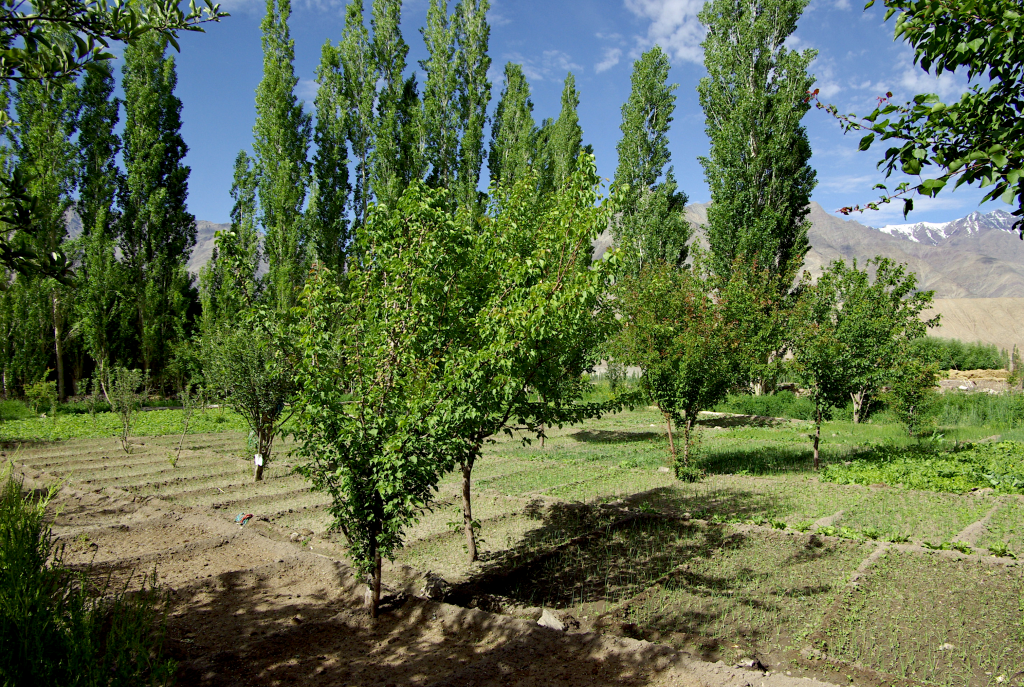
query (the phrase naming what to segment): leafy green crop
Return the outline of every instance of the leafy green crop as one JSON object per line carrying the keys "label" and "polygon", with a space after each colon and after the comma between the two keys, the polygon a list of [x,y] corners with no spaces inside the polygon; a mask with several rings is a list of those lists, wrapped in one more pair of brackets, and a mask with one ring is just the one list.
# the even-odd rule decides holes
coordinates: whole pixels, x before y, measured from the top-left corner
{"label": "leafy green crop", "polygon": [[927,445],[904,447],[885,445],[876,447],[870,454],[848,463],[828,465],[821,473],[821,480],[842,484],[885,484],[912,489],[946,492],[961,493],[977,488],[993,488],[1000,492],[1024,493],[1024,443],[1009,441],[990,444],[967,444],[963,450],[940,452]]}

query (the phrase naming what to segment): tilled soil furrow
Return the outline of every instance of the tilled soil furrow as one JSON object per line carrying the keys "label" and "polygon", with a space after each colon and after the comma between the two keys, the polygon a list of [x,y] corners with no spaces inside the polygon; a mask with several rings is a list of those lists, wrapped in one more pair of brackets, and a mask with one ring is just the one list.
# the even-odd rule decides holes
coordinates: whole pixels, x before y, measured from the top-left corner
{"label": "tilled soil furrow", "polygon": [[219,488],[219,485],[205,485],[196,489],[184,489],[175,493],[169,490],[167,494],[172,497],[176,505],[203,508],[207,507],[218,508],[227,507],[231,504],[258,498],[287,497],[297,493],[309,493],[309,484],[300,478],[290,475],[265,480],[260,483],[249,481],[233,481],[225,488]]}

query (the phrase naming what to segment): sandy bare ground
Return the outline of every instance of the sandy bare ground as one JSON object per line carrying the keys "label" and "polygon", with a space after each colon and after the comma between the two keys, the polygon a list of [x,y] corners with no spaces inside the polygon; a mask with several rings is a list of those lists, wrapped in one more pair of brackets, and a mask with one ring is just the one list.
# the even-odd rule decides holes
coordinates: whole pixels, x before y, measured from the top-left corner
{"label": "sandy bare ground", "polygon": [[[699,661],[665,646],[586,632],[558,632],[527,621],[436,602],[403,593],[391,595],[380,618],[371,621],[362,606],[363,592],[345,562],[269,536],[265,528],[240,527],[229,522],[152,498],[144,499],[111,487],[90,490],[65,486],[57,495],[54,533],[66,544],[66,561],[89,568],[95,579],[117,583],[156,569],[160,586],[168,595],[166,650],[179,664],[179,685],[241,685],[548,685],[757,686],[772,687],[824,685],[811,680]],[[26,488],[41,488],[56,480],[46,473],[20,466]]]}

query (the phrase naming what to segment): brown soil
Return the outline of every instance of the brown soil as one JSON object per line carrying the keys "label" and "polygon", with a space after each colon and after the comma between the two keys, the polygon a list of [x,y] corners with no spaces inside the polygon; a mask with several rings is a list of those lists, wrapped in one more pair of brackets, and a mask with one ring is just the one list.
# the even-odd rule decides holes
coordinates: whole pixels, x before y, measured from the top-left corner
{"label": "brown soil", "polygon": [[[168,592],[166,651],[179,663],[178,680],[180,685],[601,685],[756,685],[773,686],[825,684],[788,676],[697,661],[666,646],[587,632],[559,632],[541,627],[534,622],[436,602],[391,590],[380,618],[372,621],[362,607],[363,587],[356,582],[349,567],[338,556],[325,556],[286,539],[287,533],[264,521],[242,527],[202,511],[136,495],[108,486],[79,484],[80,490],[66,485],[55,498],[54,533],[66,544],[66,561],[84,568],[98,580],[122,581],[156,570],[160,586]],[[19,466],[27,489],[40,489],[56,480],[49,474]]]}

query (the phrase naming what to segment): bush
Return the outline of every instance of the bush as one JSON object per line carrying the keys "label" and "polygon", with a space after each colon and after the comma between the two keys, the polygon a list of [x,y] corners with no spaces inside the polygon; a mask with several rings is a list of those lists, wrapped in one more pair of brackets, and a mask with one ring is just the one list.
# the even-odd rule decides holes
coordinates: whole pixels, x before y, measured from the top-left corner
{"label": "bush", "polygon": [[934,411],[939,425],[947,427],[954,426],[995,426],[1013,428],[1024,426],[1024,393],[993,394],[981,393],[966,393],[956,391],[943,394],[935,401]]}
{"label": "bush", "polygon": [[944,339],[930,336],[918,339],[911,345],[911,353],[925,363],[933,363],[943,370],[955,369],[960,370],[993,369],[1007,369],[1009,364],[1009,354],[1005,351],[1001,351],[993,344],[985,344],[980,342],[966,343],[956,339]]}
{"label": "bush", "polygon": [[36,417],[36,414],[31,411],[25,404],[18,401],[10,400],[0,401],[0,421],[6,421],[19,420]]}
{"label": "bush", "polygon": [[169,683],[174,663],[159,656],[163,636],[156,629],[152,588],[133,595],[123,593],[97,597],[88,596],[83,574],[71,571],[62,564],[62,549],[55,543],[44,513],[53,491],[39,500],[21,495],[21,484],[7,472],[0,486],[0,657],[0,685],[71,686],[157,685]]}
{"label": "bush", "polygon": [[726,400],[716,405],[713,410],[719,412],[723,412],[771,417],[781,417],[797,419],[812,420],[814,416],[814,404],[810,399],[799,397],[791,391],[783,391],[773,395],[754,396],[750,395],[730,394]]}
{"label": "bush", "polygon": [[25,398],[35,414],[47,412],[51,412],[57,404],[57,397],[56,382],[42,380],[25,387]]}

